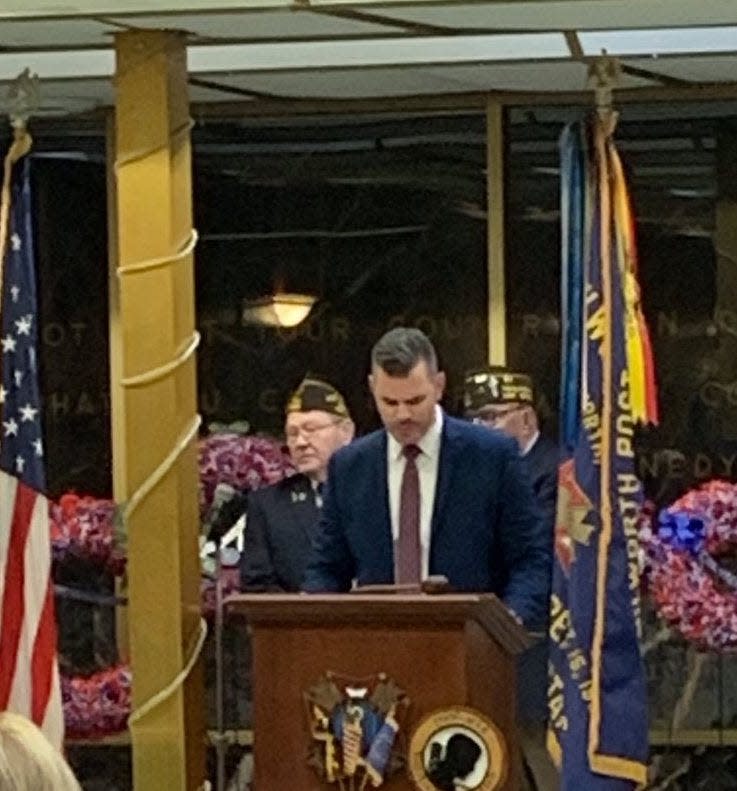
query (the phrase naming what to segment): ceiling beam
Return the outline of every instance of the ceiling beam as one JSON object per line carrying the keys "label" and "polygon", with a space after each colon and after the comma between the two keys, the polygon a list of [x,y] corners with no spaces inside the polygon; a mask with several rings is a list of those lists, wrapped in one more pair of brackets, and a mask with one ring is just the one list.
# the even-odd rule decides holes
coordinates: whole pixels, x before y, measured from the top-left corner
{"label": "ceiling beam", "polygon": [[[238,11],[254,12],[294,8],[294,0],[182,0],[175,4],[175,0],[79,0],[62,4],[57,0],[34,0],[32,7],[28,0],[3,0],[0,19],[59,19],[109,15],[118,17],[123,15],[204,14]],[[691,0],[668,0],[667,4],[660,2],[648,17],[653,20],[647,26],[685,25],[704,24],[704,20],[710,20],[715,24],[731,24],[737,22],[737,11],[733,0],[701,0],[697,4]],[[313,0],[313,5],[332,7],[349,6],[353,8],[405,8],[457,6],[457,2],[446,0],[340,0]],[[615,10],[626,16],[634,4],[629,0],[567,0],[571,3],[578,3],[582,6],[600,5],[610,17]],[[464,5],[493,5],[530,4],[529,0],[463,0]],[[537,0],[537,5],[554,4],[556,0]]]}

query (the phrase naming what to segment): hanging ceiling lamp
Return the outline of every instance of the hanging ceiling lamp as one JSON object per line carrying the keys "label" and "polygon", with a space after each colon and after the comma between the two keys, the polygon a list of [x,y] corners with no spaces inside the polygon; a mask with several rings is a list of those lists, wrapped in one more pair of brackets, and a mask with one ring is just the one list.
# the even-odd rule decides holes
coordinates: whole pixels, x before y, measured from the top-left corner
{"label": "hanging ceiling lamp", "polygon": [[296,293],[276,293],[272,296],[264,297],[253,300],[243,300],[242,320],[243,324],[253,324],[276,327],[295,327],[305,320],[309,315],[316,301],[316,297],[311,295]]}

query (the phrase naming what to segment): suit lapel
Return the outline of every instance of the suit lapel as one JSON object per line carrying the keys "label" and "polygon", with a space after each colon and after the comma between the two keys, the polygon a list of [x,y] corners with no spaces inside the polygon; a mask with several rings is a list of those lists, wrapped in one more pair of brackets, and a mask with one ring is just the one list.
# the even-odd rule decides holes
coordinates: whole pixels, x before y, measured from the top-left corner
{"label": "suit lapel", "polygon": [[379,433],[378,442],[378,450],[375,460],[375,486],[372,487],[376,497],[375,503],[376,507],[377,521],[380,527],[381,539],[388,542],[389,550],[393,556],[393,546],[391,518],[388,489],[387,435],[385,430]]}
{"label": "suit lapel", "polygon": [[431,545],[436,538],[447,526],[447,521],[444,517],[449,492],[451,491],[451,483],[453,471],[458,465],[461,449],[454,420],[444,415],[435,496],[431,525]]}
{"label": "suit lapel", "polygon": [[371,533],[374,537],[374,548],[377,567],[383,569],[382,581],[389,582],[393,580],[394,568],[394,554],[392,528],[388,489],[387,434],[385,430],[381,430],[376,433],[375,450],[372,464],[373,468],[369,472],[369,478],[366,482],[368,502],[366,526],[371,526]]}

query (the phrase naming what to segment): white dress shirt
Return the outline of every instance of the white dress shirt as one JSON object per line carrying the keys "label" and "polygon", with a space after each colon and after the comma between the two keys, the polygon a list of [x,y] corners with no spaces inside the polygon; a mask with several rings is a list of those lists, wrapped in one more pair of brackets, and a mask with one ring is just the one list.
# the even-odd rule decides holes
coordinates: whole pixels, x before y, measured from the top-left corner
{"label": "white dress shirt", "polygon": [[539,429],[530,439],[526,445],[521,451],[520,456],[524,457],[531,451],[540,436]]}
{"label": "white dress shirt", "polygon": [[[417,444],[421,451],[416,460],[419,478],[420,496],[420,534],[422,578],[427,578],[429,571],[429,559],[431,536],[431,524],[437,484],[443,417],[442,409],[436,405],[434,422]],[[401,484],[406,462],[400,443],[389,433],[387,447],[387,462],[389,501],[393,538],[395,545],[399,537],[399,520],[401,489]]]}

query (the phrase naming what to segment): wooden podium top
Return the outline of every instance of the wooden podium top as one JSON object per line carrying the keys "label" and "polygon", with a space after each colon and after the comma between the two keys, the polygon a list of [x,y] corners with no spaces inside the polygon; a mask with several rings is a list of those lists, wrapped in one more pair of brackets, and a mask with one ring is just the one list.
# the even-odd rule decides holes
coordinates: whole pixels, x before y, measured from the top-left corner
{"label": "wooden podium top", "polygon": [[462,626],[468,619],[477,622],[508,654],[519,654],[532,644],[531,638],[494,594],[465,594],[457,593],[437,594],[392,592],[374,593],[361,591],[347,594],[256,594],[234,595],[226,598],[224,604],[228,611],[244,615],[254,626],[283,624],[290,627],[301,626],[327,626],[380,624],[402,628],[413,626]]}

